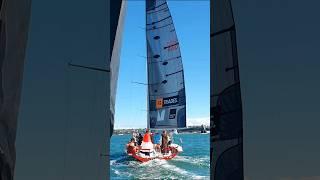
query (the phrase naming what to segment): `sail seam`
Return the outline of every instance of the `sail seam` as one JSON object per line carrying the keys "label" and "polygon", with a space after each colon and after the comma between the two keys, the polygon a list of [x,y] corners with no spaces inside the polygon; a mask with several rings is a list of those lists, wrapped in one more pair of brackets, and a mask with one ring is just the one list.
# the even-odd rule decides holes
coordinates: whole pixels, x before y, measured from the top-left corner
{"label": "sail seam", "polygon": [[236,82],[229,86],[224,89],[223,90],[221,93],[217,94],[213,94],[213,96],[219,96],[224,93],[224,92],[237,85],[241,85],[240,84],[239,80],[238,82]]}
{"label": "sail seam", "polygon": [[217,32],[211,34],[210,36],[212,37],[225,33],[230,31],[235,30],[235,25],[233,25],[230,27]]}
{"label": "sail seam", "polygon": [[181,56],[179,56],[171,58],[161,61],[149,62],[149,64],[156,63],[164,62],[173,60],[181,58]]}
{"label": "sail seam", "polygon": [[169,15],[169,16],[160,20],[156,21],[153,22],[148,24],[147,22],[147,25],[152,25],[163,21],[171,17],[171,15]]}
{"label": "sail seam", "polygon": [[160,96],[170,94],[179,93],[179,91],[175,91],[173,92],[160,94],[154,95],[149,94],[151,95],[149,96]]}
{"label": "sail seam", "polygon": [[173,73],[167,74],[165,75],[168,76],[173,75],[178,73],[183,71],[181,70],[179,71],[177,71]]}
{"label": "sail seam", "polygon": [[105,72],[110,72],[110,70],[100,68],[94,67],[92,67],[80,65],[69,63],[67,64],[70,66],[81,68],[93,70]]}
{"label": "sail seam", "polygon": [[152,11],[159,7],[160,7],[166,4],[166,2],[164,3],[159,5],[152,8],[153,9],[151,9],[147,11]]}
{"label": "sail seam", "polygon": [[[217,166],[222,164],[217,164],[220,163],[220,160],[226,152],[228,152],[234,148],[241,145],[240,143],[233,145],[222,152],[217,159],[215,158],[213,158],[217,160],[214,162],[214,170],[213,174],[215,175],[214,178],[214,179],[218,179],[216,178],[217,174],[216,171],[217,173]],[[214,141],[213,143],[214,143],[218,141]],[[238,139],[237,137],[236,139]]]}
{"label": "sail seam", "polygon": [[225,70],[226,72],[230,70],[234,70],[234,69],[238,68],[238,65],[235,65],[229,68],[226,68]]}
{"label": "sail seam", "polygon": [[148,29],[147,30],[147,31],[154,30],[155,30],[169,26],[173,24],[174,23],[169,23],[169,24],[158,27],[153,26],[155,27]]}
{"label": "sail seam", "polygon": [[164,49],[165,49],[178,45],[179,43],[177,41],[177,43],[164,47]]}
{"label": "sail seam", "polygon": [[165,10],[169,8],[167,7],[153,12],[147,12],[147,14],[151,14],[162,11],[163,10]]}

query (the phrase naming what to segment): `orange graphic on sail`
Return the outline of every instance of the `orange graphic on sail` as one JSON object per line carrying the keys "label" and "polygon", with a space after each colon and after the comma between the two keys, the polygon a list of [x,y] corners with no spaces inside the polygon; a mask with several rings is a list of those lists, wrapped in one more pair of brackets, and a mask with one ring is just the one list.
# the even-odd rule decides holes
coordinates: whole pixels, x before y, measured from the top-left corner
{"label": "orange graphic on sail", "polygon": [[158,98],[156,101],[156,109],[159,109],[163,107],[163,98]]}

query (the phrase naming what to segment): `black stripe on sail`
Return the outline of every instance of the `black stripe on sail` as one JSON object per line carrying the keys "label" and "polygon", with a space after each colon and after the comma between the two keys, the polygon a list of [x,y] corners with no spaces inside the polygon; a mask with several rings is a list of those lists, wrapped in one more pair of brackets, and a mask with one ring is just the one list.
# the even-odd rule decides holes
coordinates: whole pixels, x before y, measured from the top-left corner
{"label": "black stripe on sail", "polygon": [[160,63],[169,61],[181,58],[181,56],[177,56],[177,57],[170,58],[162,61],[154,61],[149,63],[149,64],[156,63]]}
{"label": "black stripe on sail", "polygon": [[148,12],[155,10],[157,8],[162,6],[166,4],[166,2],[161,4],[157,6],[156,6],[146,12],[150,11]]}
{"label": "black stripe on sail", "polygon": [[183,71],[184,70],[179,70],[181,71],[177,71],[173,73],[167,74],[165,75],[168,76],[173,75]]}
{"label": "black stripe on sail", "polygon": [[171,15],[167,17],[160,20],[156,21],[153,22],[148,24],[148,23],[145,25],[153,25],[157,23],[161,22],[169,18],[171,18]]}
{"label": "black stripe on sail", "polygon": [[235,25],[232,25],[231,27],[224,29],[220,31],[214,33],[210,35],[212,37],[217,36],[217,35],[225,33],[230,31],[235,30]]}
{"label": "black stripe on sail", "polygon": [[[143,85],[150,86],[156,85],[160,85],[160,84],[164,82],[162,81],[163,82],[158,83],[154,83],[150,84],[147,83],[137,82],[132,81],[131,83]],[[167,81],[167,80],[163,80],[166,81],[165,84]]]}
{"label": "black stripe on sail", "polygon": [[169,24],[158,27],[154,26],[153,28],[146,29],[147,31],[160,29],[171,25],[174,23],[169,23]]}
{"label": "black stripe on sail", "polygon": [[168,9],[168,7],[162,9],[160,9],[156,11],[152,12],[147,12],[147,14],[152,14],[153,13],[160,12],[160,11]]}
{"label": "black stripe on sail", "polygon": [[165,61],[169,61],[174,59],[178,59],[182,57],[181,56],[177,56],[177,57],[170,58]]}
{"label": "black stripe on sail", "polygon": [[181,56],[177,56],[177,57],[170,58],[165,61],[167,61],[175,59],[181,58]]}
{"label": "black stripe on sail", "polygon": [[179,43],[177,41],[177,43],[164,47],[164,49],[165,49],[178,45]]}
{"label": "black stripe on sail", "polygon": [[238,68],[238,65],[236,65],[229,68],[226,68],[225,70],[226,72],[230,70],[234,70],[234,69]]}
{"label": "black stripe on sail", "polygon": [[106,72],[110,72],[110,70],[100,68],[87,66],[80,65],[69,63],[67,64],[70,66],[76,67],[80,68],[93,70],[98,71]]}

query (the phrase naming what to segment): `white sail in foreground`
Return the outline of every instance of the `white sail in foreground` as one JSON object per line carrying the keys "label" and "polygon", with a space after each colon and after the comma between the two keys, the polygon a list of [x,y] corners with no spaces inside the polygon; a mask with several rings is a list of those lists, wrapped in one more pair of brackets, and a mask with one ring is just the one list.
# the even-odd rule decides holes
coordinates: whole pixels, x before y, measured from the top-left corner
{"label": "white sail in foreground", "polygon": [[211,60],[211,143],[211,170],[212,174],[211,178],[215,180],[243,180],[243,152],[242,109],[240,88],[239,71],[236,42],[236,34],[234,21],[230,1],[228,0],[213,0],[213,11],[211,12],[213,23],[211,29],[211,53],[213,56]]}

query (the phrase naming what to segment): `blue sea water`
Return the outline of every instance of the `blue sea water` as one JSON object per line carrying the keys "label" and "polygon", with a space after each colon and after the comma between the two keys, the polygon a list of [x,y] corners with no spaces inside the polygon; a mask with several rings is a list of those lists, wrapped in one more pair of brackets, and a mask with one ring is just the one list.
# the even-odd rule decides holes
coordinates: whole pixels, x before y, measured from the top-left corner
{"label": "blue sea water", "polygon": [[125,146],[131,137],[130,135],[113,135],[111,140],[110,155],[110,173],[111,179],[210,179],[210,151],[209,134],[178,134],[174,136],[174,142],[183,146],[183,152],[173,159],[168,161],[164,160],[154,160],[143,163],[137,161],[131,157],[128,157],[125,152]]}

